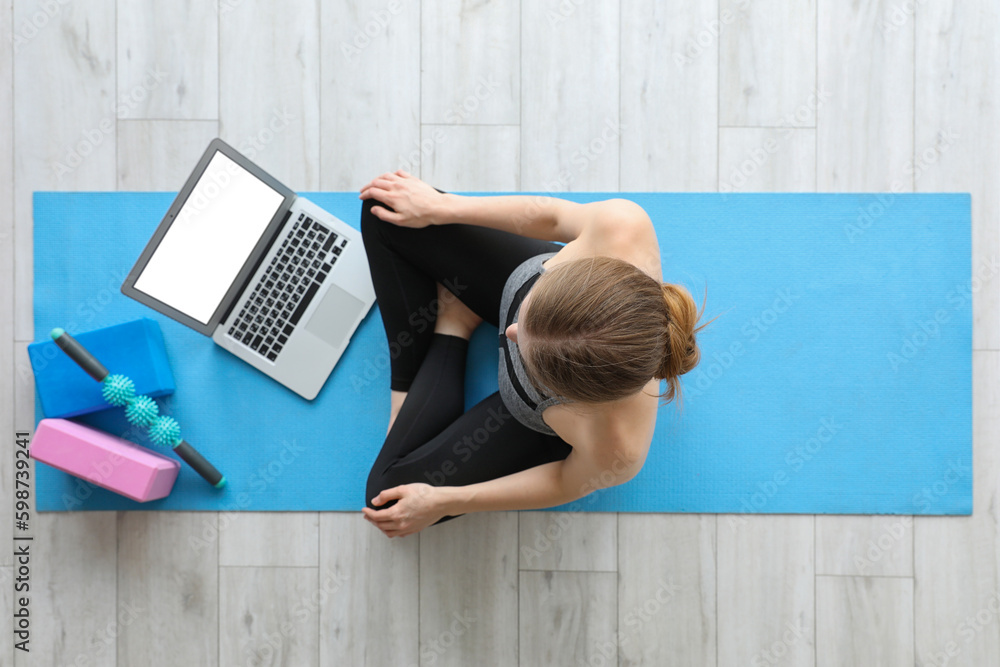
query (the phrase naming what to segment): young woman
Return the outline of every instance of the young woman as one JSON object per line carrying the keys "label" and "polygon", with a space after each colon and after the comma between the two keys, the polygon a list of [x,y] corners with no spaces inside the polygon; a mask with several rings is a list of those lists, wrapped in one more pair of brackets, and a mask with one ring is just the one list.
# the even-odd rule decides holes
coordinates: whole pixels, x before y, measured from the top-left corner
{"label": "young woman", "polygon": [[[659,398],[679,398],[679,376],[691,370],[699,361],[695,326],[700,315],[687,289],[662,282],[658,241],[648,215],[636,203],[620,199],[581,204],[550,197],[520,196],[467,197],[444,193],[401,170],[378,177],[363,188],[361,228],[391,355],[391,411],[386,439],[368,477],[365,517],[390,537],[411,535],[435,523],[470,512],[545,508],[572,502],[596,490],[624,483],[634,477],[644,463],[654,431]],[[464,408],[465,359],[470,335],[483,320],[498,328],[500,390],[465,412]],[[659,395],[659,380],[667,380],[666,393]]]}

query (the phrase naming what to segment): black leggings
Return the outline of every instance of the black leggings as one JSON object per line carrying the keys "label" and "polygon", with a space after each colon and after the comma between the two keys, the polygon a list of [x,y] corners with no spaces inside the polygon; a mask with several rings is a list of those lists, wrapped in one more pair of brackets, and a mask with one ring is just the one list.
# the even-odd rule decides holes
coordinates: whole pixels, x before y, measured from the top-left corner
{"label": "black leggings", "polygon": [[395,504],[394,500],[377,508],[370,501],[382,490],[418,481],[435,486],[462,486],[494,479],[546,463],[566,459],[572,448],[559,437],[541,434],[521,424],[508,412],[497,391],[465,412],[464,405],[464,379],[468,341],[458,337],[434,333],[437,305],[436,281],[440,283],[487,322],[498,327],[501,294],[509,274],[529,257],[558,250],[562,246],[501,231],[461,224],[412,229],[382,221],[370,212],[375,200],[365,200],[362,210],[361,229],[377,298],[390,349],[392,390],[409,392],[368,476],[365,505],[378,510]]}

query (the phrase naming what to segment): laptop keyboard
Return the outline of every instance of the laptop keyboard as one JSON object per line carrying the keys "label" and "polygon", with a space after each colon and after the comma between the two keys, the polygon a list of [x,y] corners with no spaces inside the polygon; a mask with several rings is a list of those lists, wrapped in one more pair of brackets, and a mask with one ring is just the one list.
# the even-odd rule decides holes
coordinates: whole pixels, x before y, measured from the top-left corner
{"label": "laptop keyboard", "polygon": [[228,335],[265,359],[274,362],[283,348],[298,322],[348,243],[348,239],[344,238],[302,213],[288,234],[256,287],[242,306],[237,318],[228,331]]}

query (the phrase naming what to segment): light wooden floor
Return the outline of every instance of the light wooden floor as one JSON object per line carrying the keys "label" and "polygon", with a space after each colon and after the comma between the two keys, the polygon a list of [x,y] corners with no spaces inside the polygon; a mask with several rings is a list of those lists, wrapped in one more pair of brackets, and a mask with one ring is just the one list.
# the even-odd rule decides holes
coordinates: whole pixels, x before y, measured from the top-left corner
{"label": "light wooden floor", "polygon": [[[32,340],[32,192],[38,190],[175,190],[211,136],[222,135],[296,190],[355,190],[376,173],[403,166],[445,189],[567,191],[961,191],[973,196],[974,338],[975,513],[966,518],[499,513],[466,517],[403,540],[386,540],[356,514],[79,513],[35,515],[31,585],[31,654],[14,652],[10,631],[0,632],[0,665],[501,665],[851,665],[1000,665],[1000,547],[996,509],[1000,429],[1000,292],[993,267],[1000,245],[1000,48],[998,7],[992,0],[868,0],[526,1],[393,0],[164,2],[0,0],[0,438],[33,427],[33,388],[24,346]],[[10,538],[13,458],[0,456],[0,540]],[[3,548],[0,564],[2,614],[11,619],[13,555]]]}

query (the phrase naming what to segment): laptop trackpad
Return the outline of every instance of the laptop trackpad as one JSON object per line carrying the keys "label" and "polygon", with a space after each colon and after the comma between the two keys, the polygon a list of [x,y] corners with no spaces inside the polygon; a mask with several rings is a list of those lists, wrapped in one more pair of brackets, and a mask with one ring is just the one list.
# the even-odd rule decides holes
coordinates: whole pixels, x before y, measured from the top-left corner
{"label": "laptop trackpad", "polygon": [[330,284],[327,292],[306,325],[306,329],[311,333],[336,348],[341,347],[352,332],[352,328],[364,307],[364,303],[334,284]]}

